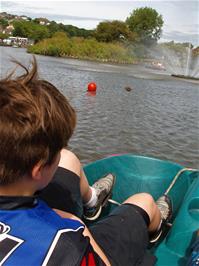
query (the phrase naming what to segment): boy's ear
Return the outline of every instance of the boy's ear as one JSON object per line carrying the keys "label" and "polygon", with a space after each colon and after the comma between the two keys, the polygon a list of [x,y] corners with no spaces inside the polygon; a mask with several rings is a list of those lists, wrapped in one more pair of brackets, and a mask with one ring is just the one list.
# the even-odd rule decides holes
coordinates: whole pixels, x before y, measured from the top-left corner
{"label": "boy's ear", "polygon": [[36,180],[40,180],[42,176],[42,172],[43,164],[40,160],[33,168],[31,172],[32,178]]}

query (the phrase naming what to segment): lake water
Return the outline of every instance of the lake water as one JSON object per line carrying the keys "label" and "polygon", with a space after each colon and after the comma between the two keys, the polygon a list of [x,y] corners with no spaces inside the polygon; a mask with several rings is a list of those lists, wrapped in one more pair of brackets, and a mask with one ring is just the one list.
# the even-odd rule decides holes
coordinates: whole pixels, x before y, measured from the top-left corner
{"label": "lake water", "polygon": [[[165,71],[148,69],[143,66],[118,65],[102,64],[93,62],[42,56],[36,56],[38,61],[40,76],[48,80],[58,87],[70,100],[77,112],[78,122],[74,135],[70,142],[70,147],[79,157],[84,164],[111,154],[120,153],[130,153],[154,157],[174,161],[188,167],[199,168],[199,84],[192,82],[170,77]],[[26,53],[26,49],[14,48],[0,47],[0,66],[1,76],[10,71],[15,66],[10,61],[10,56],[16,58],[27,65],[32,55]],[[96,82],[98,87],[96,95],[89,95],[87,92],[87,84],[92,81]],[[128,92],[123,88],[130,86],[132,90]]]}

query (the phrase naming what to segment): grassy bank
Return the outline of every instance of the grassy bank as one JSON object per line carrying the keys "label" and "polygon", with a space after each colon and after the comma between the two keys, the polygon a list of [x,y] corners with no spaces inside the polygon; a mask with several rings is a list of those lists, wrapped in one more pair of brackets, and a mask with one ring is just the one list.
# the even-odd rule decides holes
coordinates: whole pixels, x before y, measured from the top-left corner
{"label": "grassy bank", "polygon": [[28,47],[28,52],[30,53],[46,55],[51,56],[64,57],[79,58],[77,59],[95,60],[104,62],[127,63],[134,63],[135,59],[131,51],[126,48],[120,44],[114,44],[99,42],[94,39],[87,39],[75,37],[73,38],[69,38],[63,33],[57,33],[51,38],[43,40],[32,46]]}

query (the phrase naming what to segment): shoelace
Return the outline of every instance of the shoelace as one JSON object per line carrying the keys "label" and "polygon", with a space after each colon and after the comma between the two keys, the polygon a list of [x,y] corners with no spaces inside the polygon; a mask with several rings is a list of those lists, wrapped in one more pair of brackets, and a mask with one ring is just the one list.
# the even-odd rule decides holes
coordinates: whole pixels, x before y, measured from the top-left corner
{"label": "shoelace", "polygon": [[93,187],[97,190],[99,190],[104,189],[109,190],[112,185],[112,180],[111,178],[107,179],[109,178],[105,178],[99,181],[95,184],[94,185]]}
{"label": "shoelace", "polygon": [[163,196],[161,199],[160,197],[156,203],[160,211],[162,219],[166,220],[168,217],[169,213],[170,209],[169,211],[169,206],[167,202],[165,200]]}

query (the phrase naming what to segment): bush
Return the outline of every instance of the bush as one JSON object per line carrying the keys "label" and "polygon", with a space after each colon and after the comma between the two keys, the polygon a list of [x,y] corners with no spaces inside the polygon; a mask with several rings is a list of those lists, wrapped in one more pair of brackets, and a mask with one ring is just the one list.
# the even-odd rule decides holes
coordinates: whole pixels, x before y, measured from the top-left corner
{"label": "bush", "polygon": [[86,39],[79,37],[68,38],[66,34],[61,32],[55,34],[52,38],[49,38],[39,42],[36,44],[28,48],[28,52],[38,54],[53,56],[58,56],[71,57],[75,58],[84,59],[115,62],[121,63],[124,62],[129,63],[133,63],[134,59],[129,49],[125,47],[118,43],[107,43],[99,42],[95,39]]}

